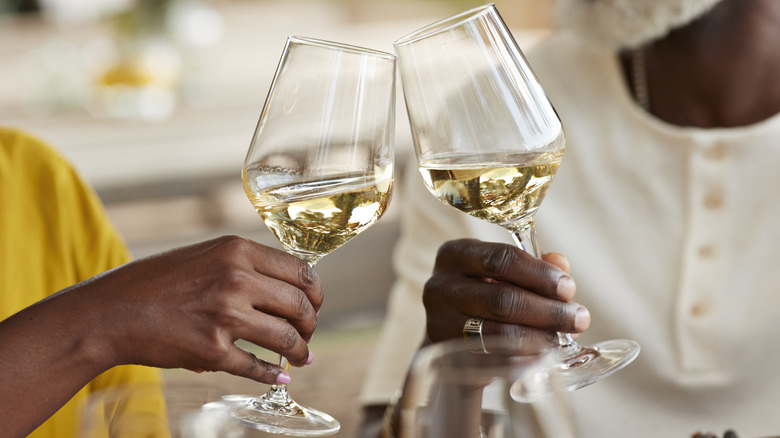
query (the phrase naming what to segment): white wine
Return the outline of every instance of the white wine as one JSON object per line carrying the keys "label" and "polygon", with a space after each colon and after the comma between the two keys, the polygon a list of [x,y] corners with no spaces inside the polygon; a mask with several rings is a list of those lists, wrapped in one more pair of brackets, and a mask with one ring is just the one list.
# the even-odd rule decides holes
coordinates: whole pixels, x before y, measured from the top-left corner
{"label": "white wine", "polygon": [[288,252],[312,264],[322,257],[338,248],[377,221],[387,208],[392,194],[392,177],[385,175],[383,180],[377,175],[338,175],[326,180],[302,181],[279,185],[255,191],[248,182],[263,178],[261,169],[249,169],[244,176],[244,187],[251,202],[268,227]]}
{"label": "white wine", "polygon": [[562,156],[562,151],[553,153],[520,153],[491,160],[480,159],[477,163],[474,158],[456,155],[438,156],[420,164],[419,170],[428,189],[443,202],[471,215],[511,230],[519,229],[529,222],[540,205],[559,166]]}

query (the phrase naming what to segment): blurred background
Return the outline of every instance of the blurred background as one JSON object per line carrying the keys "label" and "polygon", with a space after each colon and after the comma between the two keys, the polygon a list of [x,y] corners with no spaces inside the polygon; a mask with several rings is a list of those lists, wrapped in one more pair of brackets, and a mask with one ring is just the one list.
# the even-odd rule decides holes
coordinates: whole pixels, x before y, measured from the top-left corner
{"label": "blurred background", "polygon": [[[287,35],[296,35],[332,40],[392,52],[392,41],[428,23],[486,2],[475,0],[0,0],[0,124],[27,130],[57,148],[94,188],[135,257],[226,234],[237,234],[271,246],[280,247],[248,202],[241,186],[240,169]],[[353,436],[359,418],[357,396],[377,336],[393,277],[391,258],[403,208],[401,163],[413,152],[400,88],[396,129],[396,192],[388,212],[378,223],[316,266],[325,287],[326,299],[312,346],[314,365],[293,372],[292,392],[298,400],[327,410],[343,423],[342,437]],[[498,0],[494,1],[523,49],[531,46],[549,29],[552,0]],[[217,374],[197,375],[181,370],[166,370],[166,377],[177,384],[220,385],[228,392],[254,393],[263,390],[247,381]]]}

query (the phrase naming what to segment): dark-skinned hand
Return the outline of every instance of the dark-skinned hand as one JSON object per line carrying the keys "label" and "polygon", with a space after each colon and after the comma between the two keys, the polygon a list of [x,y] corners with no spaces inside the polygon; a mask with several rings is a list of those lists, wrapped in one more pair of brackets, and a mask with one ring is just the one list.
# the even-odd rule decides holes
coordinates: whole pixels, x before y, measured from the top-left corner
{"label": "dark-skinned hand", "polygon": [[94,342],[104,344],[105,352],[111,352],[114,364],[133,363],[165,368],[180,367],[198,371],[223,371],[266,383],[275,383],[280,367],[262,361],[234,345],[234,341],[242,339],[282,355],[294,366],[304,365],[309,358],[307,343],[316,328],[316,314],[322,303],[322,289],[316,273],[304,262],[284,252],[233,236],[224,237],[171,251],[131,263],[80,285],[89,289],[82,297],[77,308],[82,310],[94,306],[106,309],[100,317],[91,319],[93,324],[109,323],[103,331],[107,336]]}
{"label": "dark-skinned hand", "polygon": [[462,336],[463,326],[469,317],[485,318],[481,332],[486,336],[501,336],[515,340],[521,339],[537,348],[541,343],[554,342],[557,338],[555,332],[580,333],[586,330],[590,323],[590,315],[586,308],[572,301],[576,290],[575,282],[569,274],[570,267],[565,257],[555,253],[546,254],[541,261],[513,245],[485,242],[473,239],[460,239],[444,243],[439,249],[432,275],[424,286],[423,301],[426,309],[428,342],[436,342]]}
{"label": "dark-skinned hand", "polygon": [[24,436],[51,415],[94,377],[116,365],[135,364],[167,368],[179,367],[197,371],[223,371],[268,384],[289,382],[290,376],[277,365],[264,362],[233,344],[240,338],[283,355],[292,365],[301,366],[312,361],[307,345],[316,327],[317,313],[324,297],[318,276],[306,263],[284,252],[235,236],[227,236],[177,249],[126,264],[63,290],[23,310],[0,322],[0,411],[14,420],[6,431],[10,436]]}

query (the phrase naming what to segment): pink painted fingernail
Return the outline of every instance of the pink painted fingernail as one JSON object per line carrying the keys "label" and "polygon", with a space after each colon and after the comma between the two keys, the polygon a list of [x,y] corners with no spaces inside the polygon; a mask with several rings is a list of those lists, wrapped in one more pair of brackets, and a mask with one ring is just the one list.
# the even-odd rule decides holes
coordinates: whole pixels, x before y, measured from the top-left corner
{"label": "pink painted fingernail", "polygon": [[305,365],[308,365],[312,363],[313,361],[313,353],[311,352],[310,351],[307,359],[305,363]]}
{"label": "pink painted fingernail", "polygon": [[277,375],[276,383],[279,384],[283,384],[285,385],[290,383],[291,382],[291,378],[289,374],[285,372],[282,372]]}

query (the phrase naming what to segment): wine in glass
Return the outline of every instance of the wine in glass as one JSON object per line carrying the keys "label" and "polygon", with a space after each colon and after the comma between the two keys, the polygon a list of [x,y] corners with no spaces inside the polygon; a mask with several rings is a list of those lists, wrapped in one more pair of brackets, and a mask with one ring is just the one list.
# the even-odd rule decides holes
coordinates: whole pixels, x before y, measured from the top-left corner
{"label": "wine in glass", "polygon": [[[538,258],[542,255],[535,239],[533,219],[563,158],[565,141],[562,123],[494,5],[487,4],[432,24],[399,39],[394,44],[420,171],[426,186],[440,200],[468,214],[501,226],[510,231],[519,247]],[[559,367],[564,388],[575,389],[591,384],[627,365],[639,354],[639,344],[629,340],[610,340],[587,348],[573,341],[569,334],[558,333],[562,359]]]}
{"label": "wine in glass", "polygon": [[[267,226],[288,252],[312,265],[376,222],[385,211],[391,198],[393,179],[393,146],[395,103],[395,57],[391,54],[343,44],[301,37],[290,37],[287,41],[243,166],[242,177],[246,194]],[[289,395],[285,385],[273,385],[266,394],[249,400],[232,414],[244,425],[268,432],[299,436],[319,436],[333,434],[339,430],[339,423],[327,414],[298,404]],[[280,357],[280,366],[288,366],[284,358]]]}

